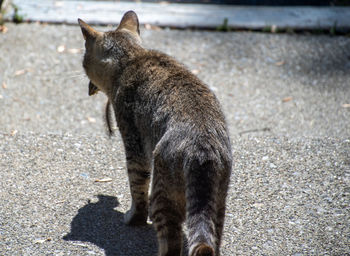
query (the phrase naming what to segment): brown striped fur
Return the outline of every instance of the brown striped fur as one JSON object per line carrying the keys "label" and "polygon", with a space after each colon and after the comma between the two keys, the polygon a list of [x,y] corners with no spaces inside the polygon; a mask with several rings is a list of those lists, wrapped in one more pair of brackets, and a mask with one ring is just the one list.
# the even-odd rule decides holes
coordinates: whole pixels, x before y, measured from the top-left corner
{"label": "brown striped fur", "polygon": [[[218,256],[225,215],[225,202],[231,170],[231,146],[224,117],[217,99],[206,85],[173,58],[163,53],[142,48],[138,20],[135,12],[129,11],[124,16],[120,24],[116,30],[104,33],[98,32],[79,19],[79,21],[85,40],[86,52],[82,63],[90,82],[91,91],[103,91],[107,96],[106,117],[109,130],[111,132],[110,104],[112,106],[125,148],[132,203],[131,209],[125,214],[125,222],[130,225],[144,225],[149,215],[158,234],[158,256],[182,256],[183,247],[182,243],[183,239],[182,223],[186,222],[188,229],[188,246],[190,256]],[[151,176],[151,193],[148,197],[148,190]]]}

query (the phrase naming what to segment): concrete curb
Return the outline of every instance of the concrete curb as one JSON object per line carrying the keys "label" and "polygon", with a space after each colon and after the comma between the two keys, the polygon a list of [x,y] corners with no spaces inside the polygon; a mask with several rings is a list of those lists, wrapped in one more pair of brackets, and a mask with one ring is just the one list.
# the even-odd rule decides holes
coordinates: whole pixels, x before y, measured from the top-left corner
{"label": "concrete curb", "polygon": [[[52,23],[59,23],[76,24],[78,16],[91,24],[118,24],[124,12],[130,10],[134,10],[139,16],[141,24],[149,24],[164,27],[189,28],[209,28],[214,29],[224,24],[224,20],[227,19],[227,28],[236,29],[264,29],[269,28],[305,30],[314,30],[335,29],[339,31],[350,31],[350,7],[262,7],[219,5],[155,3],[135,3],[100,1],[70,1],[38,0],[34,1],[28,0],[11,0],[19,9],[18,14],[28,21],[36,21]],[[11,19],[14,11],[9,11],[4,18]]]}

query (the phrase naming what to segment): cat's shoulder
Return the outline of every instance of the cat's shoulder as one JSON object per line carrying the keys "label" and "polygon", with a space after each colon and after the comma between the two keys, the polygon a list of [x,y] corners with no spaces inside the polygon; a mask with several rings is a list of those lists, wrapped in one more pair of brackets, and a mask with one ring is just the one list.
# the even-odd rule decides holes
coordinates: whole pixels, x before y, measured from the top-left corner
{"label": "cat's shoulder", "polygon": [[173,57],[161,51],[156,50],[152,49],[148,49],[132,61],[136,64],[140,64],[148,66],[172,67],[181,67],[184,66]]}
{"label": "cat's shoulder", "polygon": [[152,75],[152,77],[167,77],[179,73],[186,73],[187,69],[184,65],[177,61],[176,59],[169,55],[160,51],[151,49],[153,50],[145,50],[142,54],[130,61],[126,70],[127,76],[128,77],[137,75],[138,79],[144,76]]}

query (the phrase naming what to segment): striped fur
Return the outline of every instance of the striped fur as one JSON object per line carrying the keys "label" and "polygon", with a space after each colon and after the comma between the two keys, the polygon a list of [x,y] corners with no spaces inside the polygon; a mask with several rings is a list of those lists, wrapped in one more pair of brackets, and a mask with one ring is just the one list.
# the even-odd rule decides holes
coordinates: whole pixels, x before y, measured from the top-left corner
{"label": "striped fur", "polygon": [[[145,225],[149,216],[158,235],[158,256],[180,256],[183,252],[183,233],[182,224],[186,223],[188,230],[188,250],[190,256],[218,256],[224,223],[225,204],[232,164],[230,142],[224,117],[217,99],[205,84],[170,56],[157,51],[144,49],[140,43],[137,15],[128,11],[124,16],[118,28],[114,31],[103,33],[96,31],[80,20],[80,24],[86,41],[86,49],[83,65],[91,83],[108,96],[105,114],[108,131],[112,133],[111,107],[112,106],[125,148],[132,204],[130,209],[125,215],[125,222],[130,225]],[[152,190],[148,196],[149,186]]]}

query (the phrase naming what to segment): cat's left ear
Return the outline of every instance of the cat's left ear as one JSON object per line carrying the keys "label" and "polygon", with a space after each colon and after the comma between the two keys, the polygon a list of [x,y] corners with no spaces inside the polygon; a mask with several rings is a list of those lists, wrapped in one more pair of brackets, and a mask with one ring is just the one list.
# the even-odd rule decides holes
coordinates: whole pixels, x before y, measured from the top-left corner
{"label": "cat's left ear", "polygon": [[125,29],[139,36],[140,34],[138,17],[134,11],[129,11],[125,13],[117,29],[118,30]]}
{"label": "cat's left ear", "polygon": [[86,23],[83,20],[79,19],[78,18],[78,22],[80,26],[85,40],[90,39],[88,38],[92,38],[94,39],[98,37],[98,36],[102,33],[97,31],[91,27]]}

